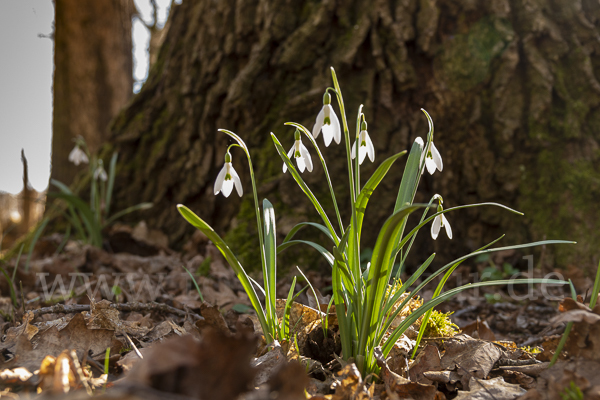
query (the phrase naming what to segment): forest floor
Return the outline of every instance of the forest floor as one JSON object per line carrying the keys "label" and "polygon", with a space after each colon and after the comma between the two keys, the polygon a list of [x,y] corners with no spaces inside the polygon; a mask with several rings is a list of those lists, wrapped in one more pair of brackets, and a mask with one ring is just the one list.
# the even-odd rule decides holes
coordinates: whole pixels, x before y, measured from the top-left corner
{"label": "forest floor", "polygon": [[[198,233],[177,253],[165,247],[165,236],[139,226],[133,229],[122,226],[112,230],[105,245],[111,252],[70,242],[57,254],[62,238],[57,234],[40,239],[29,263],[24,254],[16,270],[17,258],[5,261],[0,300],[0,397],[21,398],[39,397],[129,399],[350,399],[600,399],[600,305],[592,311],[583,304],[587,300],[555,302],[544,300],[512,300],[505,288],[466,294],[442,305],[441,312],[453,312],[451,318],[457,329],[445,329],[445,337],[425,337],[414,360],[410,360],[419,324],[402,336],[386,360],[379,359],[380,373],[363,381],[355,365],[333,355],[341,350],[334,313],[328,316],[329,326],[326,336],[320,326],[328,306],[303,293],[292,306],[291,323],[296,341],[266,346],[256,319],[240,283],[215,247]],[[558,363],[549,368],[549,363],[561,337],[567,319],[576,322]],[[308,278],[317,289],[330,286],[330,277],[309,270]],[[278,298],[286,298],[292,282],[288,276],[277,283]],[[183,266],[193,274],[204,301]],[[468,275],[468,269],[455,273]]]}

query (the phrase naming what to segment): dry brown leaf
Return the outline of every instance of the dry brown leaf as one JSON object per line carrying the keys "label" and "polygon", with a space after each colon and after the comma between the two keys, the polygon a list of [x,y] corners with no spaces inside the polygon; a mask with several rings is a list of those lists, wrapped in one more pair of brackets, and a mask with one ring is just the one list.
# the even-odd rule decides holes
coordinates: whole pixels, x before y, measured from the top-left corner
{"label": "dry brown leaf", "polygon": [[481,340],[474,339],[466,335],[458,335],[445,341],[445,353],[441,361],[441,365],[443,369],[455,370],[461,377],[461,381],[465,390],[470,389],[469,384],[471,376],[481,379],[486,378],[493,366],[505,353],[497,346],[491,343]]}
{"label": "dry brown leaf", "polygon": [[377,364],[381,369],[380,375],[383,382],[384,382],[386,391],[391,398],[411,398],[415,400],[435,400],[437,390],[435,386],[412,382],[391,371],[383,357],[383,355],[380,349],[375,349],[375,356],[377,360]]}
{"label": "dry brown leaf", "polygon": [[347,365],[340,371],[336,375],[335,380],[332,385],[331,388],[335,390],[335,394],[330,398],[333,400],[367,400],[372,398],[371,394],[367,390],[356,365],[353,363]]}
{"label": "dry brown leaf", "polygon": [[250,365],[258,370],[257,371],[254,381],[254,386],[258,386],[268,381],[282,366],[287,364],[288,362],[286,357],[282,350],[281,346],[277,343],[274,348],[262,356],[253,360]]}
{"label": "dry brown leaf", "polygon": [[250,365],[250,360],[254,352],[256,340],[252,337],[230,337],[222,335],[215,331],[206,331],[203,340],[199,342],[188,335],[178,338],[173,338],[152,347],[142,361],[135,364],[130,373],[122,382],[141,384],[168,393],[180,394],[197,398],[216,400],[228,400],[233,399],[250,388],[255,374]]}
{"label": "dry brown leaf", "polygon": [[414,363],[411,366],[409,370],[409,377],[411,381],[427,384],[433,383],[423,375],[424,372],[435,371],[441,371],[441,359],[439,351],[437,347],[433,345],[427,345],[417,356]]}
{"label": "dry brown leaf", "polygon": [[470,391],[459,391],[456,400],[488,400],[492,398],[496,400],[513,400],[527,392],[518,385],[507,383],[500,377],[488,380],[478,379],[472,376],[469,383]]}
{"label": "dry brown leaf", "polygon": [[490,328],[487,321],[481,321],[479,316],[476,321],[461,328],[462,333],[470,336],[474,338],[479,339],[491,341],[496,341],[496,336]]}

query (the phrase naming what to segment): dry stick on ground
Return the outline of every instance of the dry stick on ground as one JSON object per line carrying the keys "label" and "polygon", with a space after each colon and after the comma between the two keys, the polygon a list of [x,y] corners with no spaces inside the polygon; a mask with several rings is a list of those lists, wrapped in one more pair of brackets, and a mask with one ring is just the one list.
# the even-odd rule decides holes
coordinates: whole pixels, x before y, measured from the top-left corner
{"label": "dry stick on ground", "polygon": [[[147,303],[132,302],[130,303],[122,303],[110,304],[109,307],[125,312],[135,311],[142,312],[155,311],[173,314],[184,318],[188,315],[198,320],[203,320],[204,318],[196,313],[184,311],[162,303],[151,302]],[[91,305],[73,304],[74,305],[55,304],[57,305],[31,310],[27,310],[27,312],[32,313],[35,318],[42,315],[57,313],[74,313],[86,311],[91,311]]]}

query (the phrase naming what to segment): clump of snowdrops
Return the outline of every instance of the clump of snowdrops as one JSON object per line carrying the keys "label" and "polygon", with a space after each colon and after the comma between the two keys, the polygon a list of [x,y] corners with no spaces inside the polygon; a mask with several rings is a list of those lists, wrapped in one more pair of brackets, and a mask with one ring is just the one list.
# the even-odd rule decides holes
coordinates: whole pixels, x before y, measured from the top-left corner
{"label": "clump of snowdrops", "polygon": [[[72,233],[75,238],[85,243],[98,247],[102,247],[102,230],[123,216],[135,211],[151,208],[153,203],[141,203],[127,208],[111,215],[111,204],[115,178],[118,154],[114,152],[109,163],[108,171],[105,170],[103,160],[90,152],[84,138],[80,136],[75,139],[75,145],[67,158],[75,165],[86,164],[90,165],[87,171],[90,181],[89,203],[73,192],[65,183],[52,179],[51,184],[58,188],[60,192],[52,192],[48,195],[64,200],[67,208],[60,212],[68,222],[68,226],[63,245]],[[41,225],[42,230],[45,226],[48,220],[44,220]],[[39,238],[39,230],[35,236]]]}
{"label": "clump of snowdrops", "polygon": [[[417,137],[408,154],[395,206],[390,216],[380,229],[370,261],[365,269],[360,266],[361,232],[366,208],[375,189],[398,159],[406,155],[406,150],[384,160],[366,182],[361,186],[360,166],[368,157],[371,162],[375,162],[375,153],[362,104],[357,110],[355,135],[351,138],[342,94],[335,72],[332,67],[333,86],[325,90],[322,107],[311,130],[297,123],[291,122],[285,124],[294,128],[294,146],[287,152],[276,136],[271,132],[272,141],[283,162],[283,172],[289,172],[314,207],[321,222],[301,222],[290,231],[280,245],[276,244],[275,213],[272,205],[267,199],[263,200],[262,214],[259,206],[250,151],[242,139],[231,131],[219,129],[235,141],[227,149],[224,165],[215,182],[214,193],[229,196],[234,187],[239,195],[244,194],[241,181],[233,166],[231,152],[233,148],[241,148],[248,161],[254,199],[264,281],[263,287],[250,278],[230,248],[210,226],[185,206],[178,205],[179,211],[186,220],[206,234],[220,250],[239,278],[256,312],[267,341],[286,339],[289,334],[289,306],[293,298],[293,285],[288,296],[284,317],[279,321],[275,312],[276,259],[278,253],[293,245],[302,244],[308,245],[320,252],[331,267],[334,304],[339,325],[343,359],[354,361],[364,377],[378,370],[374,352],[379,347],[386,358],[396,341],[411,325],[424,315],[418,338],[420,342],[427,325],[427,321],[434,307],[464,290],[483,286],[525,283],[543,283],[566,284],[562,281],[538,279],[521,279],[473,283],[443,292],[444,285],[454,270],[466,259],[487,253],[554,243],[573,243],[563,241],[551,240],[503,247],[491,248],[500,238],[473,252],[444,265],[411,290],[411,296],[403,296],[432,263],[435,257],[435,252],[403,284],[399,279],[401,268],[393,275],[393,265],[397,259],[404,265],[416,236],[422,228],[428,227],[434,241],[443,228],[450,240],[453,234],[447,213],[470,207],[491,206],[500,207],[517,214],[522,214],[498,203],[483,203],[444,208],[442,195],[436,194],[425,204],[415,204],[414,199],[420,179],[425,170],[430,174],[443,170],[442,158],[434,143],[434,124],[429,114],[422,110],[430,126],[426,138]],[[321,132],[326,147],[333,143],[340,144],[343,140],[346,151],[351,216],[349,222],[342,221],[331,178],[322,152],[316,141]],[[335,211],[335,218],[330,218],[316,197],[302,178],[301,173],[313,171],[312,151],[322,165]],[[393,320],[413,296],[439,275],[443,275],[431,299],[415,310],[395,328],[391,328]],[[294,240],[295,233],[304,228],[317,229],[328,237],[328,243],[317,243],[307,240]],[[417,211],[423,212],[419,223],[405,234],[408,215]],[[332,95],[336,98],[341,114],[339,119],[331,105]],[[259,301],[256,290],[265,293],[265,307]],[[393,291],[387,290],[391,283],[400,287]],[[310,152],[303,140],[312,148]]]}

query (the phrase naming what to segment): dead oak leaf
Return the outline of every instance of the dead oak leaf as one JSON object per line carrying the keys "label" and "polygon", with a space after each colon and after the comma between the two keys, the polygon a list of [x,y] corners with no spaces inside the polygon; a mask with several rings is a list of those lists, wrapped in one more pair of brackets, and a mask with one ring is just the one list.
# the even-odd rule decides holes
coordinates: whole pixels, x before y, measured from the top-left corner
{"label": "dead oak leaf", "polygon": [[461,381],[465,389],[469,390],[470,378],[473,377],[483,379],[487,376],[496,362],[506,354],[497,346],[492,343],[481,340],[473,339],[466,335],[458,335],[444,342],[446,350],[441,362],[442,369],[455,370],[461,377]]}
{"label": "dead oak leaf", "polygon": [[469,383],[470,391],[459,391],[456,400],[487,400],[491,398],[498,400],[512,400],[524,394],[526,390],[522,389],[519,385],[507,383],[500,377],[488,380],[478,379],[472,376]]}

